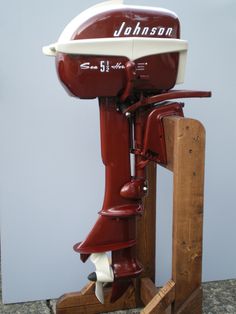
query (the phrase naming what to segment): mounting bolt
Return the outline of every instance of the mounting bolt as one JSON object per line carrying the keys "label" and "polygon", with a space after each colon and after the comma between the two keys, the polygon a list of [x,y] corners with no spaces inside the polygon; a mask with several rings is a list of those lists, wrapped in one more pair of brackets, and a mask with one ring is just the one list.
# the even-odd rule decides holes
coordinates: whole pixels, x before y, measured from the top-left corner
{"label": "mounting bolt", "polygon": [[146,186],[144,186],[143,189],[144,192],[147,192],[148,191],[148,187]]}
{"label": "mounting bolt", "polygon": [[131,113],[130,112],[126,112],[125,115],[128,119],[131,115]]}

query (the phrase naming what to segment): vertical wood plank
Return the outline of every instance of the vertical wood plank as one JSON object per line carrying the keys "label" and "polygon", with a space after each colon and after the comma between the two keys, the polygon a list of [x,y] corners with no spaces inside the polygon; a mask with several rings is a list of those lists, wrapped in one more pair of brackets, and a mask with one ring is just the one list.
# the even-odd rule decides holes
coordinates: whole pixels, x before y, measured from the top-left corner
{"label": "vertical wood plank", "polygon": [[162,166],[164,167],[171,171],[173,171],[174,153],[174,143],[175,129],[175,125],[180,117],[174,116],[176,117],[165,117],[163,120],[165,136],[166,147],[167,159],[167,164]]}
{"label": "vertical wood plank", "polygon": [[[201,286],[202,264],[202,238],[203,216],[204,177],[205,138],[205,132],[204,128],[200,122],[196,120],[184,118],[177,118],[175,122],[173,150],[173,172],[174,176],[173,180],[174,184],[173,205],[173,227],[172,260],[172,273],[173,279],[176,284],[176,290],[175,301],[173,305],[172,313],[176,313],[181,306],[192,294],[196,290]],[[201,297],[198,301],[201,302]]]}
{"label": "vertical wood plank", "polygon": [[137,256],[139,260],[144,266],[144,270],[141,277],[149,277],[155,283],[155,276],[156,258],[155,254],[156,244],[156,164],[151,161],[147,167],[148,191],[147,196],[143,199],[144,205],[144,213],[142,217],[138,218],[137,225]]}

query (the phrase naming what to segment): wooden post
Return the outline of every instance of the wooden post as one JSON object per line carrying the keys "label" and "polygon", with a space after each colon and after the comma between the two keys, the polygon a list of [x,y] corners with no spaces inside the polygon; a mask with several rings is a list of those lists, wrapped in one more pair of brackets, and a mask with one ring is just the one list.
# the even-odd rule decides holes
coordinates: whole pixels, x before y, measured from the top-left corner
{"label": "wooden post", "polygon": [[[147,196],[143,200],[144,210],[144,214],[140,217],[137,218],[137,257],[138,259],[144,267],[144,271],[142,272],[141,277],[135,280],[136,302],[138,307],[142,306],[143,302],[144,295],[149,294],[150,291],[156,291],[155,284],[156,256],[156,165],[154,162],[150,162],[147,167],[146,172],[147,179],[148,185],[148,192]],[[141,285],[140,278],[149,278],[148,283],[151,284],[147,293],[143,290],[140,289]],[[140,293],[144,293],[141,297]]]}
{"label": "wooden post", "polygon": [[147,172],[148,192],[147,196],[143,199],[144,207],[144,212],[143,216],[138,218],[137,229],[137,255],[138,259],[145,267],[141,277],[146,277],[150,278],[154,283],[155,281],[156,258],[155,254],[156,250],[156,164],[152,161],[147,167]]}
{"label": "wooden post", "polygon": [[[204,178],[205,142],[205,132],[204,128],[200,122],[192,119],[169,117],[164,121],[168,151],[168,166],[173,172],[173,222],[172,257],[172,278],[175,283],[175,299],[173,306],[172,313],[177,313],[181,308],[181,313],[190,313],[184,310],[183,305],[187,306],[186,301],[191,298],[191,313],[201,314],[201,288],[202,266],[202,238],[203,216]],[[192,299],[191,297],[192,293],[196,296]]]}

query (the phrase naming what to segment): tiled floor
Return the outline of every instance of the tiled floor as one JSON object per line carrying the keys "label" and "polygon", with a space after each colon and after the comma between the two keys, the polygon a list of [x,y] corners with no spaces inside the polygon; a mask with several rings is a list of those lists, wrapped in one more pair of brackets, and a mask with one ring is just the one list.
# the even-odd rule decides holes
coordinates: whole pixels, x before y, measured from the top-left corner
{"label": "tiled floor", "polygon": [[[203,314],[225,314],[229,313],[232,314],[236,314],[236,279],[232,280],[216,281],[217,282],[204,283],[203,286],[204,299],[203,304]],[[7,305],[0,304],[0,313],[3,314],[52,314],[56,312],[53,309],[53,305],[55,305],[55,301],[39,301],[37,302],[23,303]],[[131,311],[120,311],[115,313],[124,314],[137,314],[141,311],[137,310],[133,310]]]}

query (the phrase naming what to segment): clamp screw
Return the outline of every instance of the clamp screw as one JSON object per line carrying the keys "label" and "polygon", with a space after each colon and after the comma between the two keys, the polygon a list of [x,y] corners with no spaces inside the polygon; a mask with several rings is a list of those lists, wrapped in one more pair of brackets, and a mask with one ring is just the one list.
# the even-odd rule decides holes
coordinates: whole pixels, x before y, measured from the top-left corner
{"label": "clamp screw", "polygon": [[148,187],[146,186],[144,186],[143,189],[144,192],[147,192],[148,191]]}
{"label": "clamp screw", "polygon": [[127,118],[131,116],[131,113],[130,112],[126,112],[125,115]]}

